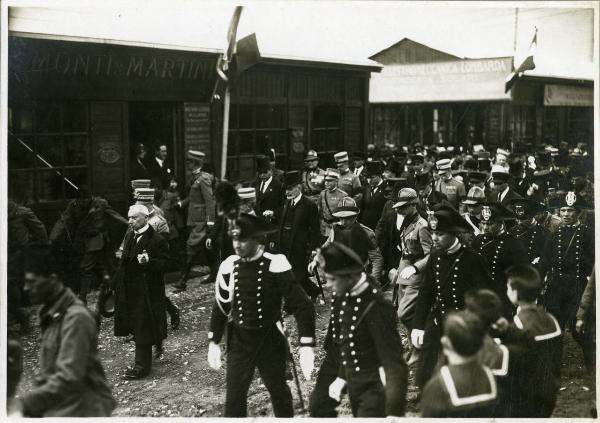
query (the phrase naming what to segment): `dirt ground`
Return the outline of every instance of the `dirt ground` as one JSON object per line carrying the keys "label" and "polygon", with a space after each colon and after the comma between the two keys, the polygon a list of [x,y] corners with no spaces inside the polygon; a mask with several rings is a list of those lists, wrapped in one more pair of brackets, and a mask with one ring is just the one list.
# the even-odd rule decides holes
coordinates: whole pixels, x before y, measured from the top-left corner
{"label": "dirt ground", "polygon": [[[113,319],[103,319],[99,336],[99,350],[106,374],[118,404],[112,416],[148,416],[215,417],[222,416],[225,391],[225,370],[215,371],[209,368],[206,361],[207,343],[207,334],[214,293],[214,286],[199,284],[203,277],[197,277],[190,282],[187,292],[169,295],[181,311],[182,321],[180,329],[170,333],[165,343],[165,354],[161,360],[155,360],[153,370],[148,378],[135,381],[123,381],[122,376],[126,367],[133,364],[134,345],[112,335]],[[562,381],[554,417],[590,417],[590,411],[595,402],[595,377],[584,368],[580,350],[571,337],[567,335]],[[24,372],[18,393],[26,392],[32,386],[38,364],[38,345],[39,329],[36,316],[32,321],[33,331],[22,339],[24,350]],[[250,389],[248,399],[248,416],[273,416],[267,391],[257,376]],[[329,310],[328,306],[317,305],[317,337],[320,346],[325,335]],[[407,416],[419,416],[414,401],[415,394],[411,372]],[[307,412],[301,410],[295,383],[289,381],[297,416],[308,416]],[[308,406],[308,396],[314,384],[314,379],[308,382],[300,375],[305,408]],[[294,318],[287,318],[295,353],[297,353]],[[348,402],[346,398],[338,409],[341,416],[351,416]],[[319,346],[316,350],[316,369],[325,355]],[[37,311],[31,308],[32,315]]]}

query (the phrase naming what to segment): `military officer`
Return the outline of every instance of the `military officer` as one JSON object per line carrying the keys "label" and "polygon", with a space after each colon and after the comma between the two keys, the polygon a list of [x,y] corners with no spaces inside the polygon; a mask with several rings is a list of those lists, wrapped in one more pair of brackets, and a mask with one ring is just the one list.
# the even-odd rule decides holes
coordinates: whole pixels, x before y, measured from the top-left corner
{"label": "military officer", "polygon": [[485,203],[481,211],[482,216],[481,227],[483,233],[477,236],[474,241],[472,247],[483,257],[486,269],[493,281],[492,290],[505,302],[505,316],[512,316],[512,308],[506,294],[506,281],[505,270],[514,265],[527,263],[527,254],[521,242],[509,232],[505,222],[514,218],[514,214],[507,208],[496,202]]}
{"label": "military officer", "polygon": [[407,367],[402,355],[402,344],[396,326],[394,309],[381,293],[364,271],[361,259],[353,250],[341,244],[334,242],[321,251],[318,260],[326,276],[328,284],[341,300],[336,336],[339,340],[341,365],[337,377],[329,387],[329,396],[336,400],[340,400],[343,389],[347,388],[353,416],[358,417],[404,416],[408,378]]}
{"label": "military officer", "polygon": [[594,233],[587,225],[581,224],[578,218],[579,214],[587,205],[573,192],[568,193],[555,198],[550,206],[559,208],[562,222],[556,233],[552,234],[541,262],[542,271],[547,275],[546,290],[544,297],[544,302],[549,312],[556,316],[563,330],[568,324],[574,334],[575,315],[586,283],[586,278],[590,275],[594,262]]}
{"label": "military officer", "polygon": [[464,309],[464,295],[468,290],[480,288],[490,288],[491,282],[481,256],[470,248],[462,244],[457,236],[458,233],[472,230],[470,226],[455,209],[440,204],[429,217],[428,224],[432,234],[432,247],[429,259],[423,273],[423,280],[417,300],[411,333],[411,342],[417,348],[422,348],[422,355],[416,374],[416,384],[422,389],[430,377],[439,357],[440,349],[440,327],[449,312]]}
{"label": "military officer", "polygon": [[244,214],[240,214],[231,230],[235,255],[229,256],[220,266],[215,284],[217,297],[213,307],[209,331],[208,364],[214,369],[221,368],[221,351],[219,344],[228,324],[225,417],[245,417],[247,413],[247,396],[255,368],[258,368],[261,378],[270,394],[275,417],[293,417],[292,395],[285,379],[286,360],[289,346],[282,327],[282,300],[285,299],[285,309],[295,315],[298,326],[300,365],[305,377],[309,380],[314,364],[314,354],[315,318],[313,305],[300,286],[295,282],[290,263],[283,255],[264,252],[264,235],[275,231],[276,227],[260,217]]}
{"label": "military officer", "polygon": [[544,253],[545,246],[550,234],[548,230],[534,220],[534,216],[547,211],[544,205],[534,200],[525,198],[515,198],[510,203],[516,218],[516,223],[513,227],[509,229],[509,233],[516,237],[521,242],[522,246],[526,249],[529,263],[538,264]]}
{"label": "military officer", "polygon": [[302,192],[307,198],[316,203],[318,202],[319,194],[324,188],[324,180],[325,170],[318,167],[319,159],[317,152],[314,150],[309,150],[304,160],[305,166],[306,166],[302,173]]}
{"label": "military officer", "polygon": [[243,213],[251,214],[256,216],[256,200],[257,198],[256,193],[256,189],[253,187],[241,187],[237,189],[237,193],[240,199],[239,211]]}
{"label": "military officer", "polygon": [[318,209],[320,218],[320,229],[321,235],[325,240],[329,235],[333,224],[336,220],[333,215],[333,211],[337,206],[340,200],[349,195],[338,187],[339,173],[336,169],[327,169],[324,179],[325,189],[320,194],[318,205]]}
{"label": "military officer", "polygon": [[[187,280],[189,276],[194,259],[198,252],[204,251],[204,243],[207,235],[214,224],[216,208],[214,195],[215,179],[214,175],[208,172],[204,163],[205,155],[203,152],[195,150],[188,150],[188,159],[195,168],[192,172],[192,179],[188,197],[182,201],[178,202],[179,207],[183,208],[187,206],[187,220],[186,224],[189,235],[186,244],[186,263],[182,273],[182,278],[177,283],[173,284],[174,292],[179,292],[187,290]],[[206,264],[209,260],[205,257]]]}
{"label": "military officer", "polygon": [[466,192],[464,184],[452,176],[451,165],[450,159],[441,159],[436,162],[436,168],[440,177],[435,184],[435,190],[443,194],[445,194],[449,202],[458,210],[459,205],[461,200],[466,196]]}
{"label": "military officer", "polygon": [[361,194],[361,183],[359,177],[350,170],[348,153],[346,151],[342,151],[335,154],[334,157],[339,174],[338,187],[348,195],[356,199]]}
{"label": "military officer", "polygon": [[481,233],[480,227],[481,213],[485,199],[485,194],[483,189],[477,186],[473,186],[469,191],[466,198],[461,203],[466,206],[467,212],[462,214],[463,217],[472,228],[472,232],[475,236]]}

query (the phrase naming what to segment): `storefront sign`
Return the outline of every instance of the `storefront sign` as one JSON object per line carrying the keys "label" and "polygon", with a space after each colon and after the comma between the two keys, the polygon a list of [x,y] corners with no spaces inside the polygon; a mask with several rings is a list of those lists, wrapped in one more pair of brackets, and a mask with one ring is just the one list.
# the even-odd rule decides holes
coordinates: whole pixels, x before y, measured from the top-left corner
{"label": "storefront sign", "polygon": [[546,84],[544,88],[544,105],[549,106],[566,106],[593,107],[593,87],[583,87],[562,85]]}
{"label": "storefront sign", "polygon": [[504,93],[504,84],[506,76],[511,72],[512,57],[488,59],[467,59],[456,61],[419,64],[386,65],[380,74],[373,73],[371,77],[370,90],[370,102],[375,103],[445,102],[452,101],[500,100],[510,100],[510,93]]}
{"label": "storefront sign", "polygon": [[10,37],[9,48],[9,68],[10,82],[16,89],[16,95],[25,95],[31,90],[54,97],[73,96],[80,98],[132,100],[194,100],[208,99],[216,78],[215,64],[216,56],[199,53],[107,44],[99,44]]}
{"label": "storefront sign", "polygon": [[184,103],[184,140],[186,149],[198,149],[210,156],[210,108],[208,104],[204,103]]}

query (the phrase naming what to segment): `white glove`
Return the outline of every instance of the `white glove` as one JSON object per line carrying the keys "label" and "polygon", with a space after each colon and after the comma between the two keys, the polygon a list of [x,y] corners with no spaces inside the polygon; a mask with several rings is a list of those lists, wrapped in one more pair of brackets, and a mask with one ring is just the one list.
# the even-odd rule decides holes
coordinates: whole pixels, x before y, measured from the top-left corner
{"label": "white glove", "polygon": [[539,263],[540,259],[540,257],[535,257],[537,258],[533,259],[532,264],[534,264],[534,265]]}
{"label": "white glove", "polygon": [[268,218],[273,217],[274,213],[272,210],[266,210],[263,212],[263,216],[266,218]]}
{"label": "white glove", "polygon": [[338,377],[330,384],[329,389],[329,396],[333,399],[339,402],[341,401],[341,397],[342,391],[346,385],[346,381],[345,380]]}
{"label": "white glove", "polygon": [[404,279],[408,279],[415,274],[416,274],[416,269],[414,266],[410,265],[411,266],[408,266],[401,271],[400,272],[400,278]]}
{"label": "white glove", "polygon": [[397,269],[393,268],[388,272],[388,279],[390,283],[394,283],[395,279],[396,281],[397,273]]}
{"label": "white glove", "polygon": [[313,275],[318,264],[315,260],[314,260],[310,262],[308,266],[308,273],[312,275],[312,273]]}
{"label": "white glove", "polygon": [[124,249],[119,248],[115,253],[115,255],[117,259],[121,259],[122,258],[123,250]]}
{"label": "white glove", "polygon": [[411,341],[413,345],[417,348],[421,348],[423,346],[424,332],[423,330],[417,329],[413,329],[411,332]]}
{"label": "white glove", "polygon": [[315,357],[313,347],[304,346],[299,348],[299,359],[300,367],[304,376],[306,380],[311,380],[311,376],[314,369],[314,361]]}
{"label": "white glove", "polygon": [[208,351],[207,360],[210,367],[215,370],[219,370],[221,367],[221,349],[219,345],[213,342],[209,343]]}
{"label": "white glove", "polygon": [[206,241],[205,246],[206,244],[206,248],[210,250],[212,247],[212,240],[211,238],[207,238]]}

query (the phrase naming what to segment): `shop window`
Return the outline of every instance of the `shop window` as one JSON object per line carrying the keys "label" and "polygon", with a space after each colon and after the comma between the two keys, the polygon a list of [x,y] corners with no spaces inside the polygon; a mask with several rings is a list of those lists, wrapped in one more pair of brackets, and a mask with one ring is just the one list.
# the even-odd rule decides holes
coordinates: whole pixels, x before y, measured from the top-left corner
{"label": "shop window", "polygon": [[553,145],[558,145],[558,139],[560,127],[559,123],[559,119],[561,107],[544,107],[543,130],[543,143]]}
{"label": "shop window", "polygon": [[313,108],[313,116],[312,149],[316,150],[319,154],[334,153],[342,149],[342,139],[341,135],[342,121],[342,111],[340,106],[334,105],[318,105]]}
{"label": "shop window", "polygon": [[74,197],[77,191],[63,178],[67,178],[77,187],[89,183],[89,137],[88,108],[86,103],[78,102],[65,102],[63,103],[40,103],[33,105],[10,105],[9,111],[8,166],[9,170],[8,183],[19,199],[28,203],[58,201]]}

